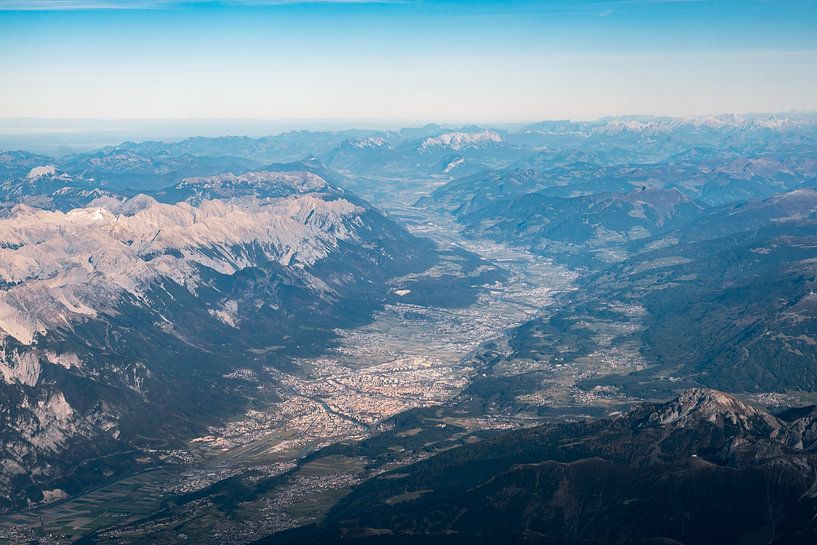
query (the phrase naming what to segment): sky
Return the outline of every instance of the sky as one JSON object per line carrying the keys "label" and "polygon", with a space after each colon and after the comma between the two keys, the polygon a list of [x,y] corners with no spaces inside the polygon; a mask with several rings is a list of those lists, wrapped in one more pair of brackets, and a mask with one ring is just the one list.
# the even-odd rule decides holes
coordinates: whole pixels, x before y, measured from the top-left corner
{"label": "sky", "polygon": [[0,118],[93,119],[225,119],[387,123],[452,122],[523,122],[547,119],[588,119],[623,114],[690,115],[726,112],[773,112],[817,109],[817,1],[754,0],[486,1],[446,0],[398,1],[337,0],[320,2],[268,0],[182,2],[166,0],[0,0]]}

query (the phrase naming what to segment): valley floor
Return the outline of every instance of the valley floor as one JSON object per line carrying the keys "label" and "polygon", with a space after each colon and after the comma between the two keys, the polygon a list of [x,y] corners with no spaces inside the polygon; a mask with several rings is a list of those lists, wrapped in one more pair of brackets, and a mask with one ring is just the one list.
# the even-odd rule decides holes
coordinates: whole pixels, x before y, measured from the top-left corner
{"label": "valley floor", "polygon": [[[545,258],[493,243],[466,241],[458,237],[454,224],[420,211],[393,207],[389,212],[402,218],[416,234],[432,238],[447,250],[443,261],[431,270],[393,282],[398,301],[379,312],[368,326],[338,332],[341,341],[321,358],[297,360],[298,372],[288,373],[266,368],[284,387],[269,391],[263,373],[241,368],[227,377],[256,384],[259,394],[256,407],[234,421],[192,441],[188,452],[174,452],[174,463],[132,475],[77,497],[2,517],[0,521],[0,544],[31,540],[43,543],[64,543],[92,533],[99,542],[130,542],[157,531],[151,541],[158,544],[167,520],[153,517],[164,510],[170,498],[199,491],[251,471],[268,477],[286,473],[307,453],[336,442],[362,439],[378,431],[385,420],[407,410],[438,405],[454,397],[469,384],[476,370],[469,356],[487,341],[505,342],[504,331],[537,315],[553,303],[553,296],[571,289],[575,274]],[[300,468],[298,481],[264,499],[258,513],[242,517],[246,522],[229,521],[199,514],[175,513],[174,518],[199,520],[193,527],[226,526],[219,542],[241,542],[315,519],[337,493],[359,480],[360,460],[338,457],[336,465]],[[471,274],[478,282],[480,270],[468,272],[457,249],[465,248],[507,272],[505,280],[479,286],[478,299],[470,305],[441,308],[423,301],[413,303],[409,285],[422,285],[423,277]],[[517,419],[496,416],[469,420],[468,428],[506,428],[520,425]],[[260,353],[276,347],[256,347]]]}

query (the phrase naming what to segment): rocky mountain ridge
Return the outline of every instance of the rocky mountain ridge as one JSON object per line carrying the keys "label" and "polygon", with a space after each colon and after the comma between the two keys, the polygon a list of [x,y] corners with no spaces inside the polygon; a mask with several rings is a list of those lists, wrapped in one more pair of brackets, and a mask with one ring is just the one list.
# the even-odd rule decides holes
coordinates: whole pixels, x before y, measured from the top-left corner
{"label": "rocky mountain ridge", "polygon": [[811,542],[817,533],[812,515],[817,505],[817,454],[813,444],[797,443],[803,429],[812,429],[816,420],[812,414],[787,423],[723,392],[696,388],[667,403],[639,406],[620,416],[571,424],[556,424],[509,432],[473,445],[456,448],[413,466],[400,468],[367,481],[338,503],[322,524],[272,536],[258,543],[487,543],[491,542],[584,544],[611,543],[748,543],[760,539],[769,543],[803,544]]}
{"label": "rocky mountain ridge", "polygon": [[[78,492],[101,477],[126,470],[144,447],[175,444],[240,410],[248,400],[235,389],[242,383],[223,379],[238,367],[285,366],[292,356],[319,352],[339,326],[365,322],[391,295],[389,278],[426,269],[436,261],[434,246],[412,236],[368,204],[340,190],[313,172],[276,170],[185,179],[153,196],[106,194],[80,207],[63,210],[15,204],[0,221],[0,381],[2,457],[0,508],[18,507]],[[97,478],[75,474],[88,452],[101,454]],[[36,170],[39,179],[62,175],[54,169]],[[157,463],[149,455],[141,464]]]}

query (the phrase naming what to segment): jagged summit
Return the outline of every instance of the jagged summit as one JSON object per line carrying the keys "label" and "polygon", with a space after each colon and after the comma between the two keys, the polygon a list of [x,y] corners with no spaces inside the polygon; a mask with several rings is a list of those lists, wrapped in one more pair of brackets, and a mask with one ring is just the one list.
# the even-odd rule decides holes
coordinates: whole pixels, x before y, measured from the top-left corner
{"label": "jagged summit", "polygon": [[680,427],[693,426],[706,421],[722,427],[728,424],[748,431],[760,427],[776,429],[781,425],[778,419],[743,402],[733,396],[714,389],[692,388],[683,392],[675,399],[661,406],[650,414],[648,418],[651,423],[662,425],[671,425]]}
{"label": "jagged summit", "polygon": [[0,220],[0,281],[9,285],[0,294],[0,339],[9,334],[24,344],[30,344],[37,333],[43,334],[77,316],[96,316],[98,311],[109,308],[126,292],[138,296],[158,279],[165,278],[187,287],[197,285],[198,267],[206,267],[222,274],[231,274],[254,263],[251,257],[257,249],[268,259],[284,266],[309,266],[324,258],[336,248],[341,240],[353,240],[357,228],[365,223],[360,217],[366,210],[344,199],[326,200],[307,194],[265,201],[246,198],[233,201],[202,200],[195,205],[158,203],[153,197],[141,195],[123,202],[108,199],[100,206],[73,209],[69,212],[49,211],[18,205],[7,219]]}

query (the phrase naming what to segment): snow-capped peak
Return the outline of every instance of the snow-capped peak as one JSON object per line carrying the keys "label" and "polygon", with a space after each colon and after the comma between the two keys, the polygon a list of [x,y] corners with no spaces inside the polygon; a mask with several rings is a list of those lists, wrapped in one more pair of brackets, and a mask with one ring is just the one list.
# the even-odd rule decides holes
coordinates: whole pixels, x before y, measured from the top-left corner
{"label": "snow-capped peak", "polygon": [[56,167],[53,165],[43,165],[32,168],[29,172],[26,177],[27,180],[35,180],[45,176],[54,176],[56,173]]}
{"label": "snow-capped peak", "polygon": [[610,134],[635,133],[651,135],[666,133],[671,131],[681,123],[677,120],[661,121],[642,121],[631,119],[613,119],[603,126],[597,128],[593,132],[597,133]]}
{"label": "snow-capped peak", "polygon": [[484,130],[480,132],[461,132],[457,131],[444,133],[437,136],[427,138],[422,141],[420,148],[423,150],[436,147],[447,147],[457,151],[471,147],[480,147],[490,143],[499,143],[503,141],[502,137],[496,132],[489,130]]}

